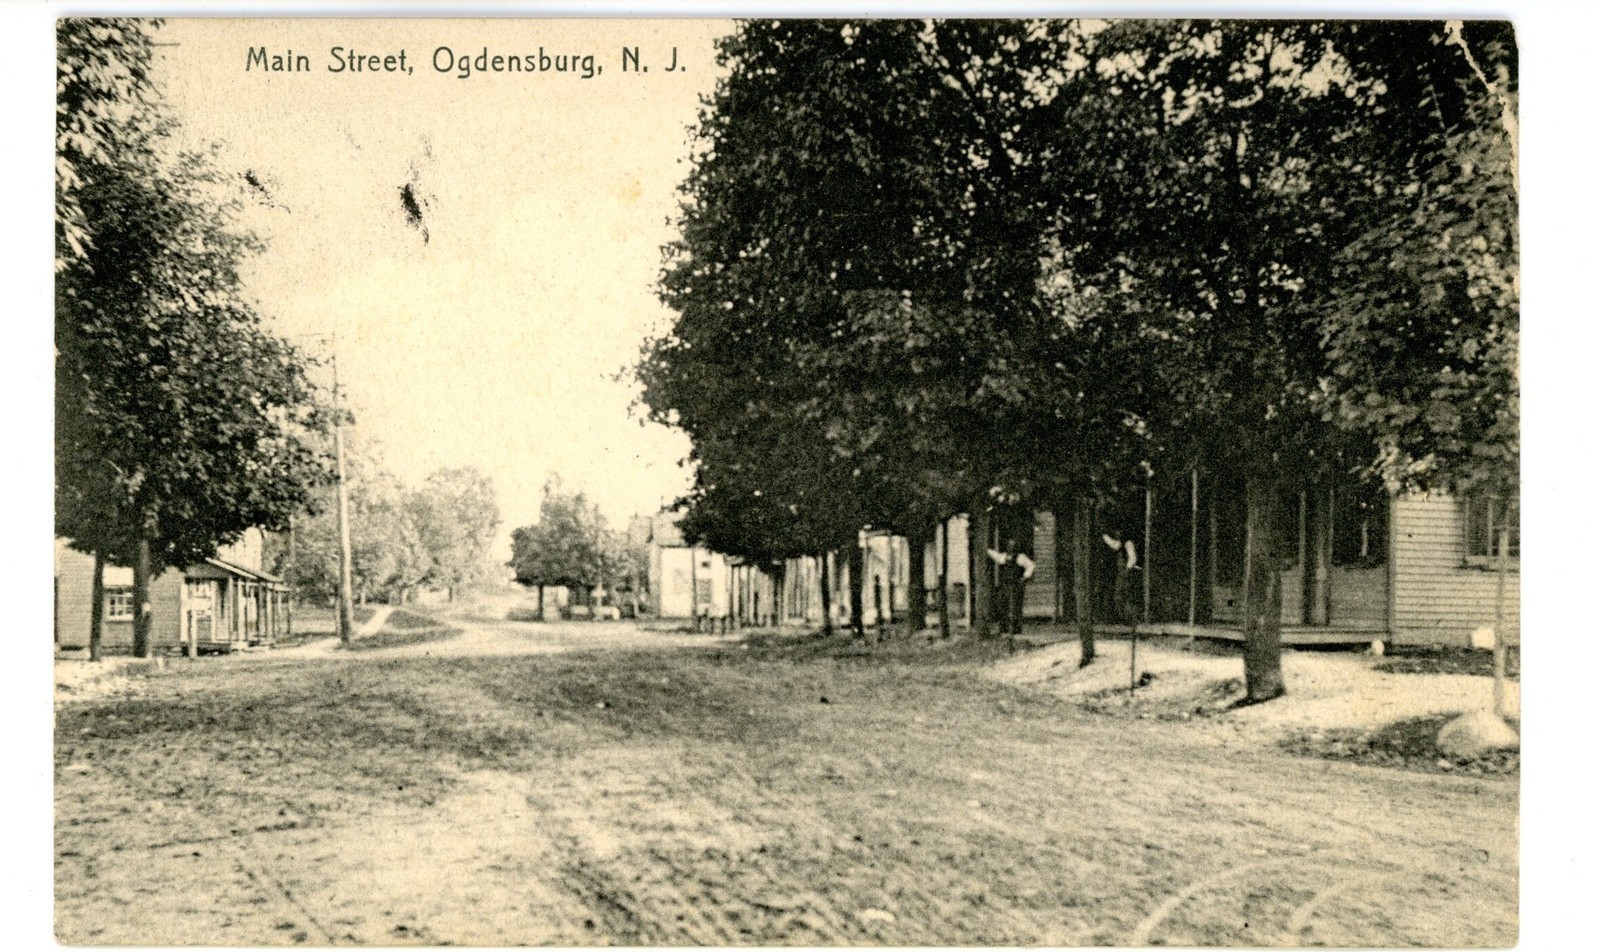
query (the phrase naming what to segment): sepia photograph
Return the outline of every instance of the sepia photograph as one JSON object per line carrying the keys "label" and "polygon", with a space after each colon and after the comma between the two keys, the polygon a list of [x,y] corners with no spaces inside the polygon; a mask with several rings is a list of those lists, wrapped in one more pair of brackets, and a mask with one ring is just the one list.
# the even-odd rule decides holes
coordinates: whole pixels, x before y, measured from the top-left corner
{"label": "sepia photograph", "polygon": [[1514,947],[1523,937],[1520,29],[1507,18],[167,18],[64,15],[54,21],[53,530],[52,915],[64,946]]}

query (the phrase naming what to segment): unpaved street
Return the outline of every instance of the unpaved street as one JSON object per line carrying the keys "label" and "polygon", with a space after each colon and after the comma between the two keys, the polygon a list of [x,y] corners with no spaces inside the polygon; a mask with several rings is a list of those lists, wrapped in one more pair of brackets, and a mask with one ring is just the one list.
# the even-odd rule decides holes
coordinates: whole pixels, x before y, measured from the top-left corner
{"label": "unpaved street", "polygon": [[348,655],[327,652],[181,663],[148,677],[135,697],[72,702],[57,709],[57,929],[64,942],[99,944],[1142,944],[1506,945],[1516,941],[1517,782],[1419,774],[1220,749],[1186,725],[1095,718],[1049,695],[1019,691],[977,677],[983,650],[895,662],[783,640],[747,647],[727,639],[640,631],[628,625],[538,625],[476,621],[456,640]]}

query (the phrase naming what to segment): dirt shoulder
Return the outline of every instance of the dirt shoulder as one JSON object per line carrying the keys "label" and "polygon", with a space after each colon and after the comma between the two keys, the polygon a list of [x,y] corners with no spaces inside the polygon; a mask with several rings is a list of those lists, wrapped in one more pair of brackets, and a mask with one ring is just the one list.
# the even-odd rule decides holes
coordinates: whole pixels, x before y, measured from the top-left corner
{"label": "dirt shoulder", "polygon": [[[1058,643],[1021,653],[988,666],[983,675],[1000,682],[1046,691],[1102,714],[1140,719],[1193,722],[1198,734],[1214,742],[1256,748],[1273,745],[1286,746],[1298,752],[1400,765],[1458,769],[1462,763],[1444,767],[1420,748],[1403,765],[1382,752],[1392,745],[1377,743],[1370,757],[1358,757],[1368,739],[1385,737],[1403,725],[1441,724],[1449,716],[1492,707],[1493,678],[1479,675],[1395,668],[1385,659],[1363,652],[1284,649],[1283,666],[1289,694],[1268,703],[1240,706],[1243,697],[1242,662],[1237,651],[1175,639],[1140,640],[1134,664],[1129,640],[1100,640],[1094,664],[1080,669],[1077,643]],[[1393,743],[1415,745],[1415,730],[1400,730]],[[1519,683],[1509,682],[1511,710],[1519,707]]]}

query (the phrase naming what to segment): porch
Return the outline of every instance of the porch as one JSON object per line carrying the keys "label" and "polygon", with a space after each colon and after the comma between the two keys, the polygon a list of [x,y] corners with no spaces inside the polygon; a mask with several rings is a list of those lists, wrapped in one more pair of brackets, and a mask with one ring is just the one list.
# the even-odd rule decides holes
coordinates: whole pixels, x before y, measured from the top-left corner
{"label": "porch", "polygon": [[288,586],[277,577],[218,558],[211,558],[186,570],[179,603],[179,648],[189,653],[224,651],[271,645],[284,632],[288,611]]}
{"label": "porch", "polygon": [[[1367,625],[1308,625],[1298,624],[1284,624],[1281,629],[1281,643],[1291,646],[1366,646],[1375,641],[1384,641],[1388,638],[1383,628]],[[1152,622],[1133,626],[1140,637],[1173,637],[1233,642],[1243,642],[1241,626],[1220,623],[1194,624],[1183,622]],[[1073,624],[1055,621],[1039,623],[1031,621],[1024,625],[1020,639],[1040,645],[1076,640],[1077,628]],[[1093,627],[1098,638],[1125,638],[1130,632],[1129,626],[1098,623]]]}

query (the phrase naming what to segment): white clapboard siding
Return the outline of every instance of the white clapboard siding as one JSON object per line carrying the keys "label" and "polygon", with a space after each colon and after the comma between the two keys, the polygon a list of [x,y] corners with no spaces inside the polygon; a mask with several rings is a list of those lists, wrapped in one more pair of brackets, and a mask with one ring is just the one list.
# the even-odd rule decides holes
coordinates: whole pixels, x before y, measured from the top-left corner
{"label": "white clapboard siding", "polygon": [[[1393,641],[1417,645],[1435,643],[1468,645],[1473,630],[1494,624],[1497,577],[1492,565],[1477,565],[1467,562],[1464,509],[1457,498],[1441,494],[1397,496],[1392,513]],[[1512,560],[1505,594],[1506,636],[1513,644],[1520,640],[1519,607],[1520,577],[1516,558]]]}

